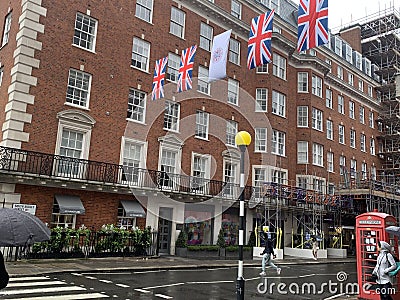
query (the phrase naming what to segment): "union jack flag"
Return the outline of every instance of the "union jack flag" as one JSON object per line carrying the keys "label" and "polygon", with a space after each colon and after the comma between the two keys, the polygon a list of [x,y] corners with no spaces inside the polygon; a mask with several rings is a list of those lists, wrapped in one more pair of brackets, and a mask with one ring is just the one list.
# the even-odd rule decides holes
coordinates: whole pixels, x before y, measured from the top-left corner
{"label": "union jack flag", "polygon": [[152,89],[152,100],[156,100],[164,97],[164,84],[166,69],[167,64],[168,60],[168,57],[165,57],[158,60],[156,60],[154,72],[153,82]]}
{"label": "union jack flag", "polygon": [[251,26],[248,43],[248,48],[247,63],[248,69],[252,69],[258,66],[269,63],[272,59],[271,48],[272,26],[273,17],[275,12],[273,9],[271,12],[263,14],[259,16],[252,19]]}
{"label": "union jack flag", "polygon": [[298,14],[298,42],[297,49],[299,52],[319,46],[328,43],[328,0],[300,0]]}
{"label": "union jack flag", "polygon": [[177,92],[180,92],[192,89],[192,72],[194,64],[194,58],[196,53],[197,45],[194,45],[182,51],[178,77],[177,88]]}

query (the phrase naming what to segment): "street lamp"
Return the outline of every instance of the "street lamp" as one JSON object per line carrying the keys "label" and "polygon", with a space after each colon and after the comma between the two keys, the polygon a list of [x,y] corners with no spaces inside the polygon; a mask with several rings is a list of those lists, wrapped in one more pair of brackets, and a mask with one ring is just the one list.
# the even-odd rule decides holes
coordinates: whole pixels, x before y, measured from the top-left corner
{"label": "street lamp", "polygon": [[243,245],[245,225],[244,222],[244,191],[245,185],[244,162],[244,157],[247,146],[251,144],[251,135],[245,131],[241,131],[236,134],[235,138],[235,142],[238,146],[240,150],[241,154],[240,159],[240,193],[239,202],[240,206],[239,211],[239,252],[238,271],[238,275],[236,284],[237,300],[244,300],[244,286],[245,284],[243,276]]}

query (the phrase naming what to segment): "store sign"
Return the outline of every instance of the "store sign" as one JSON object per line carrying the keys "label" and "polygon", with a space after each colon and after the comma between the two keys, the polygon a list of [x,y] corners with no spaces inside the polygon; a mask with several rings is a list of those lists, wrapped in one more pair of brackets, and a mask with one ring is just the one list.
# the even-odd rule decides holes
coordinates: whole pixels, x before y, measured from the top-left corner
{"label": "store sign", "polygon": [[359,224],[364,225],[379,225],[381,224],[381,220],[361,220],[360,219]]}
{"label": "store sign", "polygon": [[14,204],[13,203],[12,208],[17,209],[22,211],[27,212],[33,215],[35,215],[36,211],[36,205],[20,204]]}

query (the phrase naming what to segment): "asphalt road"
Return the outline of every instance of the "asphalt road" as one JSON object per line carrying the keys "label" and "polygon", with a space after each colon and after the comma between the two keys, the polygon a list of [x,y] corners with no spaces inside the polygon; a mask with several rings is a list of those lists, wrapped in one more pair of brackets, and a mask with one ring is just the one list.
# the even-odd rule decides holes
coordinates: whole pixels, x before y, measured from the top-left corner
{"label": "asphalt road", "polygon": [[[188,299],[199,300],[209,299],[214,300],[229,300],[236,299],[236,284],[237,268],[220,268],[218,269],[162,270],[157,271],[102,273],[79,273],[13,278],[8,287],[0,292],[0,299],[29,299],[33,300],[92,299],[111,298],[126,299],[173,299],[184,300]],[[354,263],[348,264],[337,264],[283,265],[281,275],[277,276],[275,270],[267,269],[267,277],[259,277],[260,268],[250,267],[245,267],[244,274],[246,280],[245,287],[245,299],[335,299],[340,295],[353,291],[356,280],[356,267]]]}

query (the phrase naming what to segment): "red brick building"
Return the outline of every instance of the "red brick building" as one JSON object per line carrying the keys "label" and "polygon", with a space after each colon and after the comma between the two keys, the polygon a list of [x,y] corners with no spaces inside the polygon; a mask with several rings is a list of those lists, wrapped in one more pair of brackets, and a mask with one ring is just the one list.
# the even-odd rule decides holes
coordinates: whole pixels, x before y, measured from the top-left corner
{"label": "red brick building", "polygon": [[[254,139],[248,148],[246,200],[251,204],[246,210],[247,232],[262,223],[271,207],[280,207],[268,218],[274,227],[284,229],[284,245],[290,245],[292,229],[308,222],[321,225],[318,230],[329,230],[324,217],[338,214],[332,207],[342,205],[337,190],[345,177],[348,183],[375,178],[382,165],[377,154],[379,130],[376,122],[382,108],[375,91],[379,84],[367,59],[361,55],[361,46],[351,34],[349,43],[338,36],[332,36],[330,44],[301,54],[296,51],[297,34],[296,21],[297,6],[290,1],[206,0],[68,1],[30,0],[11,0],[0,7],[0,18],[4,20],[0,53],[0,119],[2,126],[2,163],[0,175],[0,192],[7,207],[17,203],[35,205],[37,216],[51,225],[99,227],[108,223],[130,226],[149,226],[162,232],[160,250],[173,253],[177,232],[183,224],[189,232],[189,242],[193,244],[216,244],[219,228],[223,228],[227,243],[237,243],[238,210],[235,203],[239,193],[239,152],[233,139],[237,131],[247,130]],[[246,66],[247,40],[251,18],[272,8],[276,9],[272,42],[273,62],[250,72]],[[207,80],[212,38],[228,29],[232,29],[225,80],[209,84]],[[193,89],[187,92],[175,93],[181,51],[192,45],[198,45],[193,72]],[[155,59],[169,56],[165,98],[155,101],[150,100]],[[270,204],[254,206],[257,201],[266,201]],[[279,196],[273,193],[279,184]]]}

